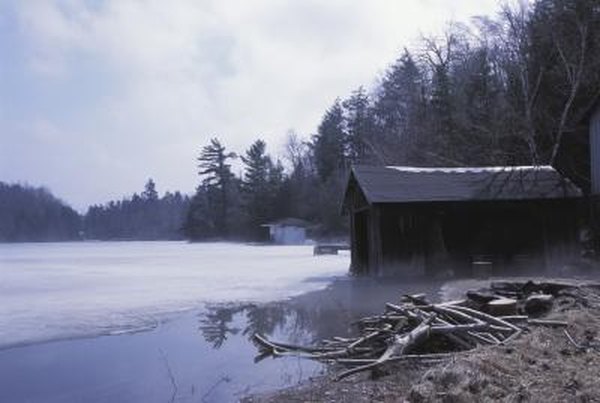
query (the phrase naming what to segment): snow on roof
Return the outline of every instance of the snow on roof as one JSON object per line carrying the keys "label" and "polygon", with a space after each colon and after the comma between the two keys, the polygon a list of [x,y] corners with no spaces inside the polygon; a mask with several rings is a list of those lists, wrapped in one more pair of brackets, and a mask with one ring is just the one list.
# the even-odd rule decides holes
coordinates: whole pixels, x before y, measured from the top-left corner
{"label": "snow on roof", "polygon": [[496,166],[474,167],[424,167],[402,166],[388,166],[385,168],[391,168],[402,172],[427,173],[434,173],[438,172],[443,173],[482,173],[511,172],[534,171],[555,171],[553,167],[548,165],[540,165],[538,166]]}

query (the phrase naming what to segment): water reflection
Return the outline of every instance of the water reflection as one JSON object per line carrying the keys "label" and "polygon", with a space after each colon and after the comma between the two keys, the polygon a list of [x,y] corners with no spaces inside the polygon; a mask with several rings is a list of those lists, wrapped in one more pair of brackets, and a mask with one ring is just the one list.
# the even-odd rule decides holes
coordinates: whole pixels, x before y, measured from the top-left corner
{"label": "water reflection", "polygon": [[205,341],[211,345],[215,349],[219,349],[227,339],[229,335],[237,335],[241,330],[237,327],[231,326],[235,315],[245,308],[244,306],[240,307],[227,307],[209,306],[207,308],[207,312],[201,315],[199,330],[201,331]]}
{"label": "water reflection", "polygon": [[309,344],[334,336],[350,336],[354,330],[352,323],[364,316],[379,312],[383,309],[385,302],[396,301],[404,293],[426,292],[433,299],[437,299],[440,287],[438,283],[407,282],[398,280],[352,279],[345,279],[337,281],[325,290],[314,292],[285,301],[265,304],[209,304],[199,318],[199,330],[204,340],[215,349],[221,349],[231,336],[241,334],[249,341],[255,333],[296,344]]}

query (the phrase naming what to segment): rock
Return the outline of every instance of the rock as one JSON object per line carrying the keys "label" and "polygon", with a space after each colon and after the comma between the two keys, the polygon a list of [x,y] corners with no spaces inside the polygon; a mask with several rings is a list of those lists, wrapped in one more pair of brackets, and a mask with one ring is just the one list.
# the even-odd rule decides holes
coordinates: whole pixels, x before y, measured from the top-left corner
{"label": "rock", "polygon": [[536,294],[528,297],[525,302],[524,307],[526,314],[533,316],[538,316],[543,314],[551,310],[553,303],[554,298],[552,295],[544,294]]}

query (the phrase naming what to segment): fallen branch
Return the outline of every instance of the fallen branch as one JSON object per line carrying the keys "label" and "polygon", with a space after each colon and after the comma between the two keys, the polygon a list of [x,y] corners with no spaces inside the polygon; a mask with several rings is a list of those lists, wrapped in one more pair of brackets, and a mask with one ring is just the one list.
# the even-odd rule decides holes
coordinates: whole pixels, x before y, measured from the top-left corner
{"label": "fallen branch", "polygon": [[380,358],[371,363],[348,370],[341,373],[336,377],[336,380],[340,380],[353,374],[374,368],[383,364],[384,364],[396,355],[399,356],[422,340],[428,333],[431,327],[430,323],[434,320],[434,315],[420,324],[412,331],[402,336],[394,335],[394,341],[386,350]]}

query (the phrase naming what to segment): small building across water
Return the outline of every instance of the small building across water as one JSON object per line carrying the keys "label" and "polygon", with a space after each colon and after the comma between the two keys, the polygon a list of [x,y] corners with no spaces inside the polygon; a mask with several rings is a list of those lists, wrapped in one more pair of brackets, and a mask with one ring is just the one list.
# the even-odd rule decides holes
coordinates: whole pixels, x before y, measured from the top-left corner
{"label": "small building across water", "polygon": [[311,224],[304,220],[296,218],[286,218],[271,223],[265,224],[262,226],[269,228],[269,235],[272,243],[283,245],[300,245],[306,243],[306,230]]}
{"label": "small building across water", "polygon": [[450,269],[457,274],[470,274],[474,262],[491,262],[495,273],[512,269],[541,270],[566,260],[577,252],[578,228],[578,208],[582,195],[580,189],[550,166],[528,166],[461,168],[432,168],[381,166],[354,166],[351,171],[344,194],[343,212],[350,216],[351,230],[352,272],[356,274],[391,275],[427,275]]}

